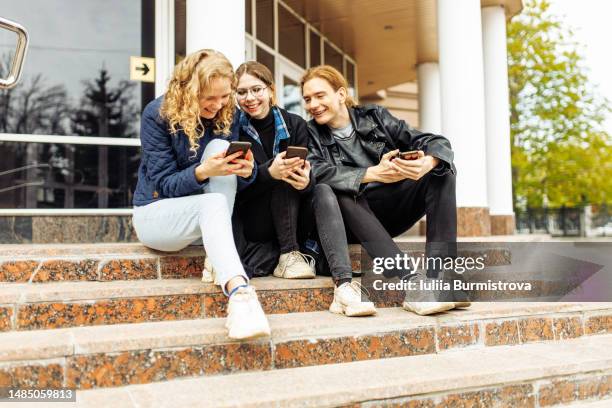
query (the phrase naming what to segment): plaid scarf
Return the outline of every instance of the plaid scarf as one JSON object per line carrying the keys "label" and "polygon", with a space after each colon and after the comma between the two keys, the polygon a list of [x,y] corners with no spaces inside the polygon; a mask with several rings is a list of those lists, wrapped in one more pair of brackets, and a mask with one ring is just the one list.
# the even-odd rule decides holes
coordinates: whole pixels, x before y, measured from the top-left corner
{"label": "plaid scarf", "polygon": [[[271,108],[274,116],[275,138],[273,148],[273,156],[276,156],[279,152],[281,140],[289,139],[289,133],[286,124],[278,107],[274,106]],[[240,111],[240,117],[239,124],[242,129],[259,144],[263,146],[260,138],[256,130],[250,122],[249,117],[244,111]]]}

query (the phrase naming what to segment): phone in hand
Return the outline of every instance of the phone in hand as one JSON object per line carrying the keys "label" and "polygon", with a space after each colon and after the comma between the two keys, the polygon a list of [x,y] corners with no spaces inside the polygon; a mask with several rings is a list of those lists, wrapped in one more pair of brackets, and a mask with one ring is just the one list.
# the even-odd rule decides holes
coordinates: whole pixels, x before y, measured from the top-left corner
{"label": "phone in hand", "polygon": [[404,160],[414,160],[418,159],[419,156],[418,151],[414,150],[413,151],[399,152],[398,152],[396,156],[392,157],[391,160],[392,160],[396,158],[400,158]]}
{"label": "phone in hand", "polygon": [[308,153],[308,149],[306,147],[296,146],[288,146],[286,151],[285,158],[285,159],[289,159],[297,157],[305,161]]}
{"label": "phone in hand", "polygon": [[229,146],[226,152],[226,157],[235,153],[242,151],[243,155],[238,157],[244,158],[242,159],[246,158],[246,156],[248,152],[251,147],[251,143],[249,142],[237,141],[232,141]]}

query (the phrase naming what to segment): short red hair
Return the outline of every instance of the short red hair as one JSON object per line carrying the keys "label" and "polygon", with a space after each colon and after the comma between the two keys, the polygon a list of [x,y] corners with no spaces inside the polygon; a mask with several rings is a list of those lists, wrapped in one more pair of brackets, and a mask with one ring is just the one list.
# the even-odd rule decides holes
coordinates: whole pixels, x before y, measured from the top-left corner
{"label": "short red hair", "polygon": [[303,93],[304,84],[311,79],[318,78],[322,79],[328,82],[332,88],[336,91],[341,88],[345,88],[347,92],[347,96],[345,101],[345,105],[350,108],[356,105],[355,100],[348,94],[349,86],[345,77],[335,68],[329,65],[319,65],[308,69],[301,78],[301,89]]}

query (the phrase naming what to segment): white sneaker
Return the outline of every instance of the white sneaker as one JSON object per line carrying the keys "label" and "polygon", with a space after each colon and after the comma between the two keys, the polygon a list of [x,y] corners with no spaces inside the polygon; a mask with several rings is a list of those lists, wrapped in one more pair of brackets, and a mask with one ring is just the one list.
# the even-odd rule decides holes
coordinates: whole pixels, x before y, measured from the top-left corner
{"label": "white sneaker", "polygon": [[228,304],[228,315],[225,325],[228,330],[228,337],[232,339],[239,340],[250,339],[263,336],[269,336],[271,332],[268,321],[258,300],[255,290],[251,285],[246,287],[242,287],[236,290],[229,299]]}
{"label": "white sneaker", "polygon": [[208,256],[206,256],[204,264],[204,268],[202,272],[202,282],[209,283],[213,283],[219,286],[219,282],[217,282],[216,277],[216,273],[210,261]]}
{"label": "white sneaker", "polygon": [[302,253],[298,251],[293,251],[291,252],[280,255],[279,262],[274,270],[273,275],[276,277],[288,279],[308,279],[315,278],[315,261],[313,257]]}
{"label": "white sneaker", "polygon": [[[420,315],[427,315],[447,311],[452,309],[456,306],[454,302],[441,302],[437,301],[440,297],[438,291],[432,290],[424,290],[422,291],[407,291],[405,299],[402,306],[404,310],[410,311]],[[415,276],[413,280],[417,281],[430,282],[432,279],[420,274]],[[431,287],[433,286],[429,285],[427,286]]]}
{"label": "white sneaker", "polygon": [[329,310],[331,313],[344,314],[349,317],[358,316],[367,316],[376,314],[376,309],[373,303],[367,298],[367,293],[357,281],[350,282],[347,282],[334,289],[334,298]]}

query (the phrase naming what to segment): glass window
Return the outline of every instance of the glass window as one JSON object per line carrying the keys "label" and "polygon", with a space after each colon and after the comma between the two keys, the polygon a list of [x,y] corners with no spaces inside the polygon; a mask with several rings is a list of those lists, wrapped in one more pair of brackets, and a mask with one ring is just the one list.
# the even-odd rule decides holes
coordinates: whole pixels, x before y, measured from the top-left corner
{"label": "glass window", "polygon": [[254,60],[253,44],[253,40],[249,38],[245,38],[245,59],[243,60],[247,61]]}
{"label": "glass window", "polygon": [[274,17],[273,0],[256,0],[256,37],[270,47],[275,48],[274,39]]}
{"label": "glass window", "polygon": [[305,16],[305,0],[283,0],[284,3],[295,12],[299,15],[301,16]]}
{"label": "glass window", "polygon": [[283,90],[283,107],[288,111],[299,115],[306,118],[306,113],[303,107],[302,102],[302,98],[300,86],[298,82],[284,75],[282,79]]}
{"label": "glass window", "polygon": [[305,54],[305,24],[303,23],[283,6],[279,4],[278,12],[279,32],[279,50],[281,54],[296,63],[302,67],[306,67]]}
{"label": "glass window", "polygon": [[[155,2],[114,0],[103,1],[87,0],[72,2],[40,0],[2,2],[2,16],[18,22],[29,30],[30,43],[21,81],[14,89],[1,91],[0,96],[7,106],[0,111],[0,132],[12,133],[62,134],[121,137],[137,137],[140,110],[154,97],[154,83],[129,81],[130,56],[155,57]],[[0,33],[0,70],[5,66],[9,53],[14,47],[14,34],[2,29]],[[117,113],[120,117],[111,117],[110,111]],[[105,103],[108,109],[99,109]]]}
{"label": "glass window", "polygon": [[318,34],[313,31],[310,31],[310,67],[316,66],[321,64],[321,49],[320,44],[321,38]]}
{"label": "glass window", "polygon": [[0,156],[4,158],[0,163],[0,208],[130,208],[132,204],[132,193],[135,189],[140,155],[140,147],[52,144],[16,142],[0,142]]}
{"label": "glass window", "polygon": [[251,0],[245,0],[245,31],[250,34],[252,34],[252,4]]}
{"label": "glass window", "polygon": [[175,36],[175,64],[181,61],[186,55],[186,0],[175,0],[174,22],[175,24],[174,28]]}
{"label": "glass window", "polygon": [[261,47],[257,47],[257,51],[256,60],[261,63],[265,65],[271,72],[274,76],[275,74],[275,60],[274,55],[271,54],[266,51],[262,48]]}
{"label": "glass window", "polygon": [[355,66],[348,60],[346,60],[346,71],[347,69],[346,76],[347,80],[350,87],[354,89],[355,87]]}
{"label": "glass window", "polygon": [[329,42],[325,41],[324,49],[325,55],[325,64],[330,65],[337,69],[341,74],[343,71],[343,55],[330,45]]}

